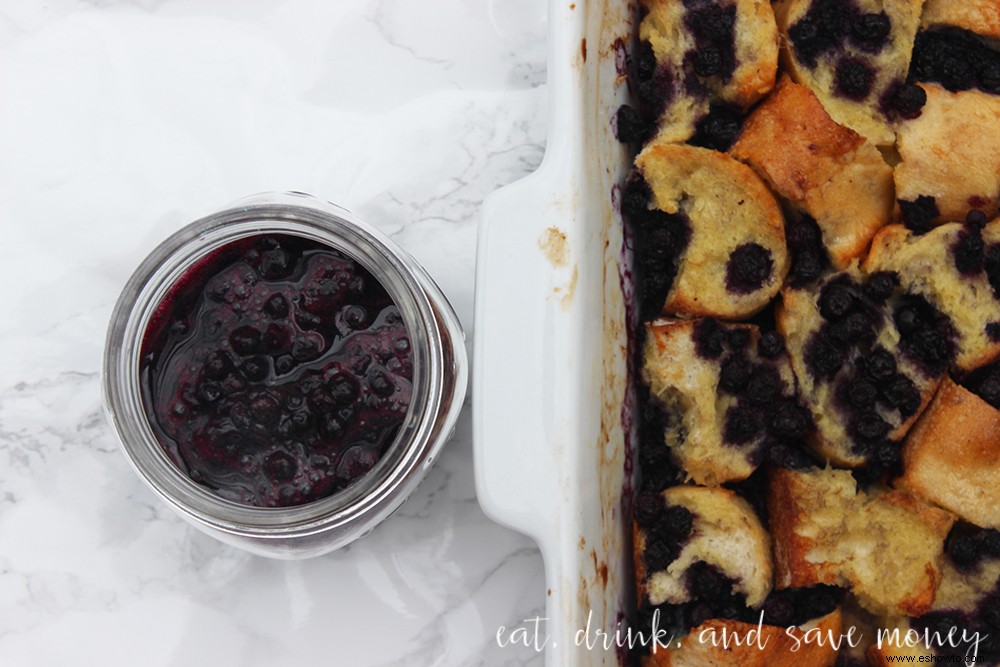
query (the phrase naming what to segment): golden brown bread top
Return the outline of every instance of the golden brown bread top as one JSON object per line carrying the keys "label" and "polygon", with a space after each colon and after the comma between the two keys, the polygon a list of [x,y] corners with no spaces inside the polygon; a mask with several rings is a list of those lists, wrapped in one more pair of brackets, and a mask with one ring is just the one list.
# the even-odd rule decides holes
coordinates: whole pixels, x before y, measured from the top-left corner
{"label": "golden brown bread top", "polygon": [[921,20],[922,27],[948,26],[957,27],[994,38],[1000,38],[1000,3],[996,0],[926,0]]}
{"label": "golden brown bread top", "polygon": [[[985,270],[962,275],[957,269],[953,249],[965,230],[960,223],[946,223],[920,236],[899,225],[887,225],[876,234],[863,267],[866,272],[891,271],[896,272],[905,291],[923,296],[949,319],[956,332],[954,365],[963,373],[989,363],[1000,356],[1000,341],[993,341],[985,328],[988,323],[1000,321],[1000,301],[996,298]],[[1000,242],[1000,218],[987,224],[981,232],[985,246]]]}
{"label": "golden brown bread top", "polygon": [[772,94],[747,119],[740,137],[730,150],[733,155],[754,167],[779,195],[814,218],[822,231],[824,244],[836,269],[842,269],[865,252],[874,233],[891,219],[894,204],[892,170],[875,147],[856,132],[833,121],[811,89],[784,78]]}
{"label": "golden brown bread top", "polygon": [[1000,504],[997,499],[1000,488],[1000,412],[973,393],[946,377],[929,406],[906,439],[903,449],[904,472],[897,484],[981,527],[1000,528]]}
{"label": "golden brown bread top", "polygon": [[677,605],[690,601],[686,580],[687,571],[694,563],[703,562],[716,567],[734,582],[733,590],[745,595],[749,606],[756,607],[762,603],[772,588],[772,568],[769,537],[756,514],[745,499],[729,489],[718,487],[676,486],[663,491],[662,496],[666,505],[683,507],[693,514],[692,530],[676,559],[664,570],[652,573],[647,570],[643,557],[646,546],[645,531],[633,525],[633,539],[638,599],[656,605],[666,602]]}
{"label": "golden brown bread top", "polygon": [[[786,632],[785,628],[766,625],[761,626],[759,640],[756,635],[757,625],[726,619],[711,619],[691,630],[679,649],[667,651],[660,650],[642,659],[642,667],[830,667],[835,664],[838,652],[828,644],[821,644],[815,640],[816,633],[821,633],[824,638],[830,635],[837,637],[842,633],[842,621],[840,611],[836,610],[831,613]],[[722,645],[723,632],[727,637],[751,638],[752,643],[737,646],[734,641],[727,647]]]}
{"label": "golden brown bread top", "polygon": [[670,100],[658,122],[657,141],[685,142],[694,134],[696,121],[709,112],[711,101],[722,101],[745,109],[767,94],[774,86],[778,64],[778,33],[771,4],[766,0],[735,0],[734,49],[735,69],[726,81],[719,76],[697,77],[698,84],[705,88],[706,94],[693,95],[688,93],[683,83],[688,76],[696,77],[685,60],[686,54],[697,49],[696,40],[685,24],[686,9],[683,0],[641,0],[647,12],[640,23],[639,40],[650,42],[659,67],[669,71],[674,82]]}
{"label": "golden brown bread top", "polygon": [[[699,147],[654,141],[646,146],[634,163],[652,190],[654,206],[667,213],[683,213],[689,220],[691,231],[690,240],[680,259],[677,275],[664,303],[663,313],[692,317],[746,318],[759,311],[776,295],[788,271],[789,261],[784,233],[784,221],[777,201],[766,185],[749,167],[726,154]],[[761,286],[749,292],[735,293],[727,288],[727,265],[735,250],[748,244],[758,244],[770,255],[771,271]]]}
{"label": "golden brown bread top", "polygon": [[963,221],[968,210],[979,209],[990,219],[997,214],[1000,189],[1000,97],[975,90],[952,93],[935,84],[920,84],[927,94],[927,101],[919,117],[900,123],[897,146],[901,162],[895,168],[894,176],[897,200],[916,201],[919,196],[933,196],[939,212],[938,222]]}
{"label": "golden brown bread top", "polygon": [[919,615],[931,610],[940,577],[939,562],[945,538],[954,520],[950,513],[927,505],[909,494],[897,491],[867,493],[857,490],[854,479],[848,471],[834,469],[803,471],[771,470],[769,481],[768,502],[778,588],[805,586],[822,583],[851,587],[862,606],[875,613]]}

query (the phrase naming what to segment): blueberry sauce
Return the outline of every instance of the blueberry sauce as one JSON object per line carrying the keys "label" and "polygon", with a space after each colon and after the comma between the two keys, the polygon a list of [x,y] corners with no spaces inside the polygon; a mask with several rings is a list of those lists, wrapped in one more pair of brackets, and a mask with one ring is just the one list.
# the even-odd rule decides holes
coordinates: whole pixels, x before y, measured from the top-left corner
{"label": "blueberry sauce", "polygon": [[916,37],[909,75],[911,81],[937,82],[952,92],[977,88],[987,93],[1000,94],[1000,52],[987,43],[985,39],[969,31],[953,27],[939,27],[919,32]]}
{"label": "blueberry sauce", "polygon": [[383,286],[358,263],[331,247],[287,234],[249,237],[221,247],[186,272],[159,305],[144,335],[140,370],[144,404],[152,429],[170,457],[189,477],[223,497],[247,505],[270,507],[298,505],[318,500],[349,486],[369,471],[384,454],[404,419],[410,400],[413,361],[407,330],[397,309]]}

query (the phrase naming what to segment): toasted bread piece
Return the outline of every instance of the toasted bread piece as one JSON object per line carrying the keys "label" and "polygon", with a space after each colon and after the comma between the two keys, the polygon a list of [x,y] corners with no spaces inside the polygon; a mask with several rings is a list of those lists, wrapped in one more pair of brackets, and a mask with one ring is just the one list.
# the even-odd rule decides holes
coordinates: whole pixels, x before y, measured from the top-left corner
{"label": "toasted bread piece", "polygon": [[945,26],[956,27],[1000,40],[1000,3],[995,0],[926,0],[921,19],[921,27],[926,28]]}
{"label": "toasted bread piece", "polygon": [[[871,647],[868,652],[870,664],[883,666],[897,664],[898,660],[889,661],[889,657],[910,656],[955,655],[964,654],[969,647],[967,641],[958,647],[945,645],[941,642],[951,627],[955,628],[954,642],[961,643],[961,631],[966,631],[966,639],[971,641],[972,633],[978,633],[982,636],[996,634],[1000,629],[989,625],[983,617],[981,605],[1000,588],[1000,559],[994,557],[985,559],[973,567],[959,568],[946,556],[941,569],[941,580],[933,607],[931,632],[938,631],[938,637],[924,635],[925,624],[921,620],[902,617],[894,617],[883,619],[880,625],[884,630],[884,641]],[[910,642],[906,642],[907,632],[912,633]],[[981,661],[975,664],[997,664]]]}
{"label": "toasted bread piece", "polygon": [[731,154],[751,165],[781,197],[816,220],[822,232],[823,242],[835,269],[843,269],[853,260],[863,255],[876,231],[891,220],[895,202],[891,168],[876,147],[856,132],[833,121],[811,89],[784,78],[773,93],[748,117],[739,140],[730,149]]}
{"label": "toasted bread piece", "polygon": [[901,202],[900,218],[907,221],[906,203],[915,204],[921,197],[932,198],[938,214],[920,216],[930,223],[964,220],[970,210],[980,210],[989,218],[996,216],[1000,206],[1000,97],[977,90],[951,92],[936,84],[919,84],[926,92],[927,100],[919,117],[901,123],[898,128],[898,149],[900,160],[894,171],[896,198]]}
{"label": "toasted bread piece", "polygon": [[[857,0],[851,3],[822,0],[779,0],[775,5],[775,13],[782,39],[782,62],[796,81],[812,89],[835,121],[851,128],[877,145],[890,146],[894,140],[893,119],[887,116],[886,101],[906,79],[923,0]],[[863,15],[886,17],[882,25],[871,25],[868,38],[861,39],[855,28]]]}
{"label": "toasted bread piece", "polygon": [[[825,639],[829,636],[840,637],[842,626],[840,610],[835,611],[790,630],[767,625],[758,626],[738,621],[723,619],[708,620],[690,631],[679,647],[668,651],[661,650],[644,657],[641,663],[644,667],[831,667],[836,663],[838,652],[828,642],[820,643],[815,638],[820,635]],[[722,645],[725,637],[731,638],[729,645]],[[739,638],[741,645],[736,645],[733,637]]]}
{"label": "toasted bread piece", "polygon": [[[812,413],[816,428],[811,434],[810,443],[819,455],[839,466],[860,467],[877,457],[884,460],[896,450],[900,441],[929,401],[945,369],[946,363],[928,372],[917,360],[899,352],[902,337],[891,315],[893,295],[881,300],[871,298],[873,283],[887,283],[886,276],[866,278],[854,266],[847,271],[830,276],[809,289],[784,289],[776,315],[777,329],[783,334],[802,400]],[[832,297],[836,292],[852,304],[851,310],[836,317],[823,309],[824,300],[843,301]],[[888,291],[898,291],[890,281]]]}
{"label": "toasted bread piece", "polygon": [[896,484],[931,502],[947,509],[975,525],[1000,529],[1000,504],[997,499],[1000,486],[1000,412],[975,394],[946,378],[927,409],[907,437],[903,449],[904,472]]}
{"label": "toasted bread piece", "polygon": [[[660,320],[647,325],[642,376],[650,391],[651,399],[657,401],[668,414],[664,439],[690,480],[698,484],[715,485],[745,479],[755,470],[761,460],[773,417],[780,411],[789,419],[799,419],[803,428],[808,426],[807,416],[795,397],[795,379],[783,349],[765,350],[770,358],[761,353],[760,333],[756,325],[726,324],[705,320]],[[733,419],[748,409],[765,417],[757,433],[741,434],[739,442],[733,441]],[[718,344],[715,350],[700,349]]]}
{"label": "toasted bread piece", "polygon": [[777,293],[787,273],[789,263],[780,208],[772,193],[753,170],[726,154],[698,147],[653,142],[636,157],[636,166],[652,192],[652,206],[669,215],[680,215],[689,222],[690,238],[679,260],[676,276],[663,304],[663,314],[693,317],[745,318],[762,309]]}
{"label": "toasted bread piece", "polygon": [[[696,134],[698,122],[708,114],[713,103],[722,103],[745,109],[768,93],[774,85],[778,61],[778,35],[771,4],[765,0],[737,0],[728,8],[709,1],[695,2],[688,0],[642,0],[646,12],[639,27],[640,42],[651,46],[656,66],[639,69],[652,78],[638,84],[639,96],[645,106],[653,108],[656,116],[655,140],[663,142],[686,142]],[[701,77],[705,64],[698,65],[698,54],[707,51],[717,54],[718,60],[711,68],[718,69],[717,73]],[[732,26],[732,40],[725,30],[703,24],[713,21],[716,12]]]}
{"label": "toasted bread piece", "polygon": [[[635,524],[633,536],[638,599],[655,606],[664,603],[681,604],[692,600],[685,576],[693,564],[701,562],[716,568],[733,582],[733,591],[745,595],[749,607],[759,606],[770,592],[772,585],[772,569],[769,538],[759,519],[747,501],[731,490],[720,487],[677,486],[664,490],[661,495],[666,508],[682,507],[692,514],[690,534],[678,536],[659,531],[654,523]],[[675,556],[663,570],[649,571],[647,550],[661,548],[654,541],[654,533],[660,541],[675,539]]]}
{"label": "toasted bread piece", "polygon": [[921,296],[948,318],[954,331],[954,368],[963,373],[986,364],[1000,357],[1000,340],[994,340],[989,328],[992,323],[1000,322],[1000,301],[991,283],[990,262],[983,258],[995,245],[1000,252],[1000,218],[986,225],[981,232],[976,227],[954,223],[942,225],[923,235],[918,235],[900,225],[890,225],[882,229],[873,240],[870,252],[863,265],[867,272],[890,271],[897,274],[904,290]]}
{"label": "toasted bread piece", "polygon": [[776,586],[780,588],[808,586],[820,583],[851,587],[861,604],[872,613],[918,615],[931,610],[940,576],[939,560],[945,538],[954,520],[950,513],[927,505],[909,494],[897,491],[859,492],[851,472],[840,470],[792,471],[777,468],[771,472],[768,503],[776,569]]}

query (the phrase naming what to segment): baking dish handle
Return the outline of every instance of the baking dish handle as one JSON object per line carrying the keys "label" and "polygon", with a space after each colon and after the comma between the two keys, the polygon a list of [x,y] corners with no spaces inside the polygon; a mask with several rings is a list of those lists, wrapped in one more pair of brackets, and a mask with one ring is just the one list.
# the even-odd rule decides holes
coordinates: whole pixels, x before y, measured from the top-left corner
{"label": "baking dish handle", "polygon": [[[544,536],[552,537],[558,504],[552,496],[561,486],[560,437],[560,405],[567,397],[546,396],[545,388],[555,386],[550,377],[566,347],[560,344],[559,330],[569,315],[564,298],[572,280],[572,262],[567,259],[569,241],[560,234],[546,231],[567,227],[566,188],[544,165],[537,172],[492,194],[485,202],[479,230],[476,281],[473,389],[473,428],[476,486],[479,500],[486,513],[497,522],[542,541]],[[546,238],[556,245],[546,246]]]}

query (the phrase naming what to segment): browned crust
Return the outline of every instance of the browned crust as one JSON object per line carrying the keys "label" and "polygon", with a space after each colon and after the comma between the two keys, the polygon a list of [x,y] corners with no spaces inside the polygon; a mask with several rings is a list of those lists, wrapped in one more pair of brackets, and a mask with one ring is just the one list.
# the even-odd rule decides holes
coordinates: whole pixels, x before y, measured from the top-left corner
{"label": "browned crust", "polygon": [[955,26],[989,37],[1000,39],[1000,3],[995,0],[926,0],[921,24],[925,27],[943,25]]}
{"label": "browned crust", "polygon": [[[747,637],[749,632],[758,629],[756,625],[725,619],[711,619],[693,629],[682,643],[682,648],[674,651],[660,651],[641,660],[643,667],[719,667],[725,666],[756,667],[830,667],[836,662],[838,651],[827,645],[821,645],[810,637],[810,641],[802,641],[804,633],[801,626],[791,631],[799,640],[798,650],[793,652],[797,642],[782,628],[766,625],[762,626],[760,643],[765,645],[762,650],[756,643],[739,646],[714,646],[711,641],[712,633],[721,639],[723,631],[729,636]],[[829,633],[836,637],[842,633],[842,619],[840,609],[836,610],[816,621],[816,628],[825,639]],[[706,642],[699,641],[700,633],[705,633]]]}
{"label": "browned crust", "polygon": [[645,540],[641,530],[637,522],[633,521],[632,528],[633,562],[636,580],[636,599],[640,607],[646,603],[648,593],[646,571],[643,555],[645,547]]}
{"label": "browned crust", "polygon": [[769,474],[768,495],[769,526],[771,531],[775,573],[775,587],[779,589],[805,587],[817,584],[840,584],[844,583],[831,563],[810,563],[806,557],[815,545],[815,542],[797,533],[801,509],[797,500],[802,494],[793,472],[779,468],[771,470]]}
{"label": "browned crust", "polygon": [[892,170],[871,147],[858,153],[867,142],[859,133],[832,120],[812,90],[784,77],[770,96],[748,118],[739,139],[729,152],[752,165],[771,185],[777,193],[813,216],[823,231],[825,242],[836,268],[844,268],[853,259],[862,256],[876,230],[890,221],[894,207]]}
{"label": "browned crust", "polygon": [[897,485],[957,514],[968,521],[983,527],[1000,528],[1000,508],[996,496],[1000,483],[1000,412],[976,395],[949,379],[945,379],[930,405],[904,442],[903,452],[904,473],[897,481]]}

